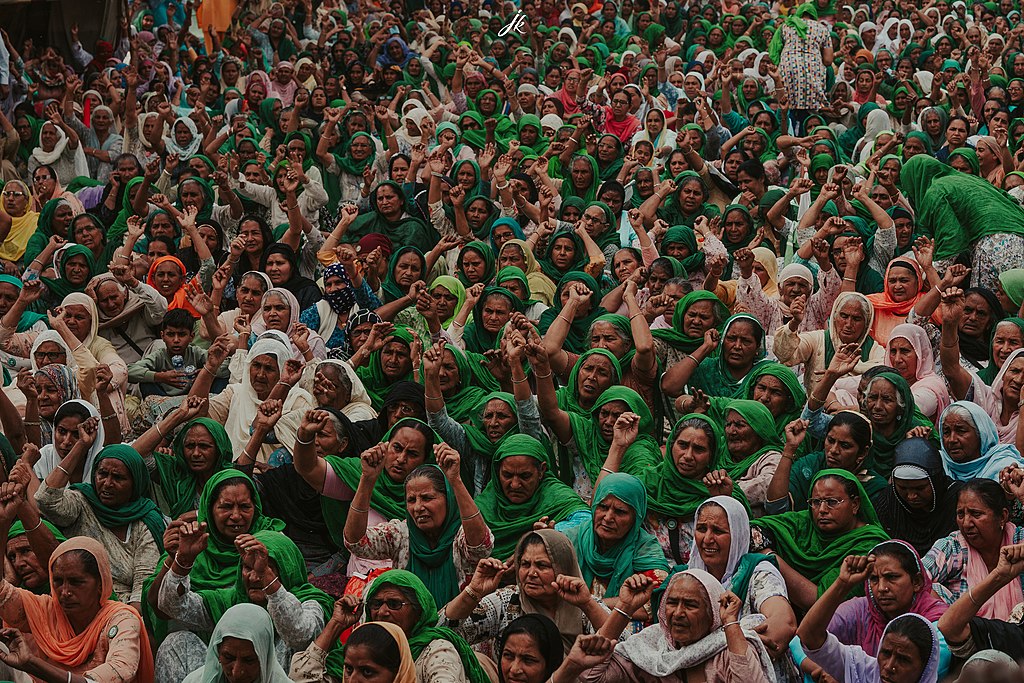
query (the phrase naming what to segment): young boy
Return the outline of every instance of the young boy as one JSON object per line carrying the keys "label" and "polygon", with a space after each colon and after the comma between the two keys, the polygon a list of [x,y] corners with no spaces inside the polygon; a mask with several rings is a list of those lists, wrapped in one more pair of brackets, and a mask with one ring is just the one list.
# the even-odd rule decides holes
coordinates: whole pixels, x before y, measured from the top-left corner
{"label": "young boy", "polygon": [[138,361],[128,366],[129,382],[139,384],[143,396],[182,396],[187,394],[198,372],[205,364],[207,351],[192,345],[196,321],[187,310],[178,308],[167,312],[162,320],[160,336],[165,346],[151,351]]}

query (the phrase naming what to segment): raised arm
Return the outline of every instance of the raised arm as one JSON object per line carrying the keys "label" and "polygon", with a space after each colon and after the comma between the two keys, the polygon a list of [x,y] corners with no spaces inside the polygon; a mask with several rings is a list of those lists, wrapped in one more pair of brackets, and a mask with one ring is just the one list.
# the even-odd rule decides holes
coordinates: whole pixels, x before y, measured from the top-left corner
{"label": "raised arm", "polygon": [[952,394],[959,400],[965,399],[972,382],[971,375],[960,364],[959,334],[958,330],[960,322],[963,316],[965,304],[965,296],[963,290],[956,288],[949,288],[941,294],[941,310],[942,322],[940,340],[940,360],[943,374],[949,385]]}
{"label": "raised arm", "polygon": [[527,348],[527,355],[531,363],[534,373],[539,408],[542,420],[552,431],[561,444],[569,444],[573,437],[571,425],[568,413],[559,408],[553,378],[552,368],[549,363],[547,353],[541,341],[537,338],[529,340]]}

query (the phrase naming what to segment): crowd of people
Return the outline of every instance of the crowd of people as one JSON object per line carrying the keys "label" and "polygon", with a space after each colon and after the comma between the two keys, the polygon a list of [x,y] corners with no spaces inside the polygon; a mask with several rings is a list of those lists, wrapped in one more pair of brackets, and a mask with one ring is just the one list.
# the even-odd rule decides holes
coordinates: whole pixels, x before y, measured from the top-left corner
{"label": "crowd of people", "polygon": [[1017,1],[879,0],[850,7],[828,0],[760,2],[556,1],[135,0],[124,7],[114,35],[83,45],[92,27],[70,26],[67,44],[44,46],[0,32],[0,556],[0,680],[57,683],[197,682],[528,683],[697,681],[922,683],[1020,680],[1024,648],[1024,22]]}

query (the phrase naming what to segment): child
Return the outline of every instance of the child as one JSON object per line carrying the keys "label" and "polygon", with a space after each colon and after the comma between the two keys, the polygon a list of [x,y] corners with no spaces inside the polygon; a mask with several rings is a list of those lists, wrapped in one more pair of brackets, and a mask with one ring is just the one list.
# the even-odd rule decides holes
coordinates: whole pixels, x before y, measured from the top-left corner
{"label": "child", "polygon": [[167,312],[162,320],[160,336],[165,346],[151,351],[138,361],[128,366],[129,382],[139,384],[143,397],[179,397],[187,394],[196,376],[205,364],[207,351],[192,345],[196,321],[187,310],[179,308]]}

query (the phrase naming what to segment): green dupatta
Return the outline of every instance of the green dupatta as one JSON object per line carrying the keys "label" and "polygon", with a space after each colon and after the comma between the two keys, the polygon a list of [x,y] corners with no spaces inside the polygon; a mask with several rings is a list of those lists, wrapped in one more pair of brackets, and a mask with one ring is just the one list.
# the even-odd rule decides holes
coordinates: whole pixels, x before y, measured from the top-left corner
{"label": "green dupatta", "polygon": [[558,388],[556,394],[558,405],[561,410],[583,416],[588,416],[590,412],[579,404],[579,385],[578,378],[580,370],[586,359],[594,355],[604,356],[611,364],[613,370],[612,385],[617,385],[621,383],[622,370],[619,360],[608,350],[601,348],[595,348],[585,352],[578,357],[571,370],[566,385]]}
{"label": "green dupatta", "polygon": [[445,604],[458,595],[460,589],[453,559],[453,546],[458,531],[462,528],[459,507],[450,483],[437,465],[428,465],[442,473],[445,484],[446,513],[441,532],[436,542],[432,543],[409,516],[407,510],[405,516],[409,535],[410,551],[408,569],[423,581],[432,595]]}
{"label": "green dupatta", "polygon": [[710,396],[716,396],[734,398],[739,398],[746,375],[739,379],[735,379],[727,368],[722,351],[725,337],[728,333],[730,327],[737,321],[744,320],[752,323],[760,337],[759,347],[754,359],[754,369],[766,355],[765,342],[765,334],[761,322],[751,314],[742,313],[731,316],[724,324],[721,333],[722,342],[714,354],[703,360],[693,373],[690,382],[692,387],[701,389]]}
{"label": "green dupatta", "polygon": [[[363,383],[375,410],[379,411],[383,408],[384,399],[388,390],[395,381],[408,380],[412,379],[412,370],[406,375],[395,380],[388,379],[384,373],[381,361],[382,348],[371,353],[367,365],[356,368],[356,374]],[[397,326],[385,342],[385,345],[392,340],[398,340],[411,347],[413,341],[413,337],[409,330],[401,326]]]}
{"label": "green dupatta", "polygon": [[187,423],[179,432],[172,443],[172,454],[169,456],[159,452],[154,452],[155,464],[159,479],[159,487],[168,506],[167,515],[174,519],[194,509],[193,505],[198,491],[198,483],[194,474],[186,462],[184,455],[184,445],[187,435],[193,427],[199,426],[205,428],[213,440],[217,456],[217,463],[216,467],[218,471],[230,467],[233,460],[233,452],[230,440],[223,426],[211,418],[196,418]]}
{"label": "green dupatta", "polygon": [[704,336],[690,337],[684,333],[685,314],[692,305],[701,301],[708,301],[712,302],[720,319],[724,320],[728,319],[728,309],[718,298],[715,294],[707,290],[696,290],[686,295],[678,301],[674,309],[671,321],[673,327],[666,329],[658,329],[652,330],[652,336],[663,341],[676,350],[685,353],[692,353],[704,343]]}
{"label": "green dupatta", "polygon": [[747,422],[763,443],[762,447],[741,460],[737,461],[728,452],[724,466],[733,480],[737,480],[745,476],[750,467],[760,458],[767,453],[774,451],[781,451],[784,445],[773,416],[766,406],[760,402],[746,399],[738,399],[730,402],[728,406],[727,415],[729,411],[735,411]]}
{"label": "green dupatta", "polygon": [[637,438],[627,449],[623,456],[621,470],[626,473],[641,476],[647,468],[656,466],[661,458],[661,449],[653,436],[654,424],[652,413],[643,398],[633,390],[621,385],[617,385],[607,388],[596,401],[589,415],[569,414],[569,418],[574,440],[584,466],[592,482],[596,481],[607,457],[611,445],[602,435],[598,419],[602,406],[615,401],[622,401],[628,406],[628,410],[640,416],[639,431]]}

